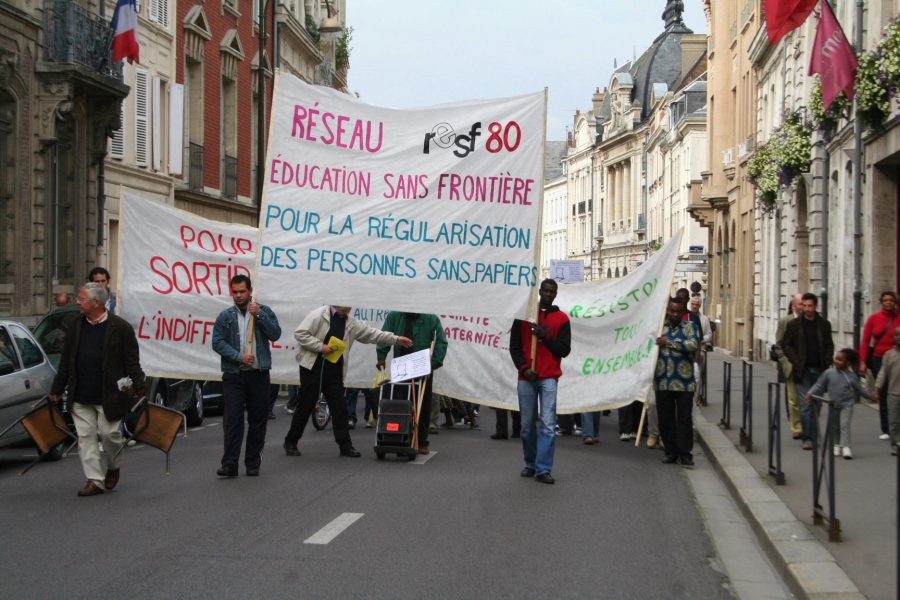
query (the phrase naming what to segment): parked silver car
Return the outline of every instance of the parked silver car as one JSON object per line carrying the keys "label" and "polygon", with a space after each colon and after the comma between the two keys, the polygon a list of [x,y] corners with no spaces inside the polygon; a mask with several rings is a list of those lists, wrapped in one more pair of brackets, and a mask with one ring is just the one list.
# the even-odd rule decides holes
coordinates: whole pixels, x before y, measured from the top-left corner
{"label": "parked silver car", "polygon": [[[27,413],[35,403],[49,393],[56,373],[47,356],[28,330],[19,323],[0,320],[0,433]],[[24,428],[19,427],[11,429],[0,441],[0,449],[30,439]],[[50,460],[56,460],[61,457],[58,449],[45,457]]]}

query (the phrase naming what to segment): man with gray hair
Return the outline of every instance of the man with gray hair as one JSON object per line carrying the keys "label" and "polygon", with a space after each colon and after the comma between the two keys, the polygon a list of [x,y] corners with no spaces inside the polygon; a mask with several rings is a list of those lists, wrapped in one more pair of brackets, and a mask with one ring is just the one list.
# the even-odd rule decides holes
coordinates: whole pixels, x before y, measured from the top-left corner
{"label": "man with gray hair", "polygon": [[[50,390],[50,400],[58,403],[64,391],[68,390],[70,407],[79,441],[79,453],[87,480],[86,487],[78,492],[78,496],[95,496],[112,489],[117,484],[123,456],[117,454],[122,445],[120,425],[128,410],[129,392],[120,388],[119,380],[129,377],[138,396],[147,396],[148,390],[140,364],[138,342],[132,327],[127,321],[109,313],[105,306],[108,299],[108,291],[101,283],[91,282],[81,287],[76,300],[82,317],[73,320],[67,331],[58,371]],[[106,451],[107,469],[105,473],[101,470],[98,434]]]}

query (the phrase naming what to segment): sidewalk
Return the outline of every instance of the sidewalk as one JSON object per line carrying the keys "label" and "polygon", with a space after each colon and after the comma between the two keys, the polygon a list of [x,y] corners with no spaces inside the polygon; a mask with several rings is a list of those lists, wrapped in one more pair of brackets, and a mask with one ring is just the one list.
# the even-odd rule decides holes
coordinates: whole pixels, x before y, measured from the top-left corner
{"label": "sidewalk", "polygon": [[[767,411],[768,383],[777,380],[775,367],[753,362],[753,450],[748,454],[738,444],[742,418],[742,359],[717,353],[708,353],[708,406],[699,409],[698,420],[699,440],[747,516],[775,564],[786,571],[787,582],[801,598],[859,598],[839,569],[819,571],[823,565],[832,567],[829,552],[859,590],[870,600],[894,600],[896,591],[897,495],[896,483],[897,459],[891,456],[889,442],[881,440],[877,411],[864,399],[855,407],[852,424],[853,460],[835,457],[836,513],[842,529],[842,543],[828,542],[826,527],[812,524],[813,500],[812,452],[802,450],[799,439],[794,441],[784,407],[786,400],[782,387],[782,466],[786,485],[775,485],[774,478],[768,476],[768,422]],[[821,544],[804,547],[805,557],[791,557],[779,540],[777,530],[757,521],[766,521],[766,510],[776,513],[782,502]],[[780,503],[761,503],[748,500],[759,483],[740,477],[740,468],[746,469],[748,463],[760,476],[760,480],[776,493]],[[725,361],[732,362],[731,397],[731,430],[721,430],[717,425],[722,417],[723,375]],[[823,488],[819,502],[827,512],[827,496]],[[787,515],[780,525],[797,526],[796,522]],[[824,580],[836,574],[835,583],[830,589]],[[805,537],[805,531],[790,536],[787,541]],[[823,409],[821,418],[824,427],[827,411]]]}

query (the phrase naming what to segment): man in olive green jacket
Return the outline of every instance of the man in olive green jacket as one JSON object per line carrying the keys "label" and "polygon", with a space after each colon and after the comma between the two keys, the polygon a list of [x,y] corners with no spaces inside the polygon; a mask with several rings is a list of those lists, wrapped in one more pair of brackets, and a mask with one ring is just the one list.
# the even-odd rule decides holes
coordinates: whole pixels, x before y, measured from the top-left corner
{"label": "man in olive green jacket", "polygon": [[[382,329],[400,336],[404,336],[413,340],[413,348],[405,348],[398,345],[393,346],[395,358],[430,348],[433,340],[435,345],[431,360],[432,372],[442,366],[449,345],[439,317],[433,314],[423,314],[392,311],[388,314]],[[419,421],[418,443],[420,453],[428,455],[428,439],[431,408],[433,373],[427,380]],[[392,346],[387,344],[379,344],[376,349],[378,358],[377,367],[384,368],[385,359]]]}
{"label": "man in olive green jacket", "polygon": [[795,382],[791,376],[793,372],[793,368],[790,362],[784,355],[781,345],[787,325],[792,320],[801,316],[803,312],[802,303],[802,294],[798,293],[794,295],[789,306],[789,314],[781,318],[778,322],[776,337],[776,343],[774,347],[782,375],[786,384],[790,423],[794,439],[800,439],[802,435],[799,406]]}

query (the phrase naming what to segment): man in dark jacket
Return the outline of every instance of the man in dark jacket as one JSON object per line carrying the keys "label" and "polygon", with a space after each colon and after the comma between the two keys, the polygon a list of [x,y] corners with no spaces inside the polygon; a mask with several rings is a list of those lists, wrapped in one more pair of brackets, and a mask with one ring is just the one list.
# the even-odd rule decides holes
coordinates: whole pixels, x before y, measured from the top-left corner
{"label": "man in dark jacket", "polygon": [[[83,285],[78,294],[77,301],[82,317],[74,319],[67,331],[58,371],[50,391],[50,400],[57,403],[64,391],[68,389],[69,405],[79,439],[79,453],[87,480],[86,487],[78,492],[78,496],[94,496],[116,487],[123,455],[116,456],[122,445],[122,436],[119,427],[128,410],[129,396],[124,378],[129,377],[138,398],[147,395],[148,390],[140,364],[138,343],[132,326],[121,318],[110,314],[105,307],[108,300],[108,291],[102,284],[93,282]],[[105,475],[101,469],[97,435],[101,438],[106,453],[107,469]]]}
{"label": "man in dark jacket", "polygon": [[[427,378],[418,429],[418,451],[422,454],[430,453],[428,438],[431,416],[433,372],[443,366],[449,344],[438,315],[391,311],[388,315],[381,330],[411,339],[414,343],[410,349],[398,344],[393,346],[395,358],[430,348],[433,340],[435,345],[431,359],[432,375]],[[377,344],[377,368],[384,368],[385,359],[392,346],[387,344]]]}
{"label": "man in dark jacket", "polygon": [[812,450],[812,420],[814,416],[812,404],[803,400],[811,387],[815,384],[822,372],[832,364],[834,353],[831,324],[817,313],[817,298],[815,294],[804,293],[801,300],[803,314],[787,324],[779,347],[792,366],[791,376],[794,380],[798,399],[800,399],[800,409],[803,449]]}
{"label": "man in dark jacket", "polygon": [[233,277],[230,283],[234,305],[222,311],[216,319],[212,336],[212,349],[221,356],[224,403],[223,422],[225,449],[217,475],[230,478],[238,476],[238,465],[244,434],[245,410],[248,427],[245,455],[245,467],[248,476],[258,476],[263,453],[269,409],[270,370],[272,365],[270,343],[281,338],[281,329],[274,313],[268,306],[258,304],[252,300],[252,287],[250,278],[241,274]]}
{"label": "man in dark jacket", "polygon": [[[544,279],[539,290],[540,304],[537,324],[515,319],[510,334],[510,355],[518,371],[518,395],[521,414],[521,435],[526,466],[521,473],[521,477],[535,477],[537,482],[553,484],[554,480],[551,474],[555,449],[556,405],[558,378],[562,375],[561,359],[569,355],[571,348],[571,331],[568,316],[553,304],[557,293],[557,282],[551,279]],[[535,426],[538,409],[540,405],[540,429]],[[533,337],[538,342],[532,345]],[[532,356],[532,346],[536,350]]]}

